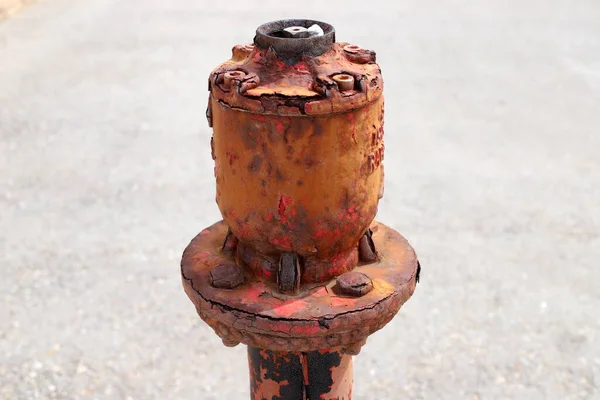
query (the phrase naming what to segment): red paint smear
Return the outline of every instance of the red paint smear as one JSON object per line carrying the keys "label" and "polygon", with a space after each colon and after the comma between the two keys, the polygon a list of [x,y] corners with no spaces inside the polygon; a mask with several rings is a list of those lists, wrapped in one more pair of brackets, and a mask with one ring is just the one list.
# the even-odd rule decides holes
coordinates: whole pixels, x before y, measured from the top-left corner
{"label": "red paint smear", "polygon": [[271,211],[270,213],[267,214],[264,219],[265,219],[265,221],[269,222],[273,219],[274,215]]}
{"label": "red paint smear", "polygon": [[330,233],[326,230],[316,230],[314,236],[317,238],[319,238],[327,236]]}
{"label": "red paint smear", "polygon": [[265,53],[260,51],[256,51],[252,58],[255,62],[262,61],[260,60],[264,57]]}
{"label": "red paint smear", "polygon": [[244,293],[244,295],[242,299],[243,304],[247,304],[251,305],[256,303],[260,301],[260,300],[259,296],[263,294],[265,292],[265,288],[257,285],[258,286],[250,286]]}
{"label": "red paint smear", "polygon": [[281,133],[283,130],[283,124],[281,120],[278,120],[276,123],[276,129],[278,133]]}
{"label": "red paint smear", "polygon": [[287,216],[285,215],[286,209],[293,201],[292,197],[284,195],[281,195],[280,198],[278,210],[280,219],[282,223],[286,223],[288,220]]}
{"label": "red paint smear", "polygon": [[300,61],[294,65],[294,68],[299,72],[304,73],[308,73],[309,71],[308,67],[305,61]]}
{"label": "red paint smear", "polygon": [[281,305],[273,309],[273,312],[278,315],[286,318],[291,316],[295,313],[301,311],[307,307],[307,302],[303,300],[293,300],[291,301],[287,301]]}
{"label": "red paint smear", "polygon": [[311,296],[314,298],[320,298],[328,296],[328,292],[326,288],[323,286],[322,285],[319,289],[311,293]]}
{"label": "red paint smear", "polygon": [[265,122],[265,116],[260,114],[252,114],[252,119],[261,122]]}
{"label": "red paint smear", "polygon": [[290,236],[281,236],[283,237],[279,237],[273,238],[269,241],[273,244],[281,247],[282,249],[287,250],[291,250],[292,248],[292,240]]}

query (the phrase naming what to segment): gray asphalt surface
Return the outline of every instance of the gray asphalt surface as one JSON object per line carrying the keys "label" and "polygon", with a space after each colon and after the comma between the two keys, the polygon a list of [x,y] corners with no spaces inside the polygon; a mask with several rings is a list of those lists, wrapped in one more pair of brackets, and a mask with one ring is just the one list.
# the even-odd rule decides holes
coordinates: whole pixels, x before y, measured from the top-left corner
{"label": "gray asphalt surface", "polygon": [[133,0],[48,0],[29,6],[0,26],[0,399],[248,399],[247,368],[244,346],[228,350],[200,320],[181,287],[178,264],[182,250],[196,233],[218,219],[207,128],[204,116],[208,72],[229,57],[232,45],[250,42],[257,25],[270,20],[288,17],[314,17],[334,24],[339,39],[377,50],[386,83],[386,192],[377,218],[403,233],[416,248],[423,266],[422,283],[394,321],[373,336],[355,361],[355,399],[600,399],[600,4],[597,0],[411,1],[379,3],[350,1],[244,2]]}

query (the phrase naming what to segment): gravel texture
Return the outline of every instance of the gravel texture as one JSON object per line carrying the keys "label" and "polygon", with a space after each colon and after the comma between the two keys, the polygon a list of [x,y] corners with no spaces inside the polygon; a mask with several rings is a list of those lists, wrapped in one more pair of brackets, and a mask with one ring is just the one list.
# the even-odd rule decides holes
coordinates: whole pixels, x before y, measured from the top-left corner
{"label": "gravel texture", "polygon": [[227,349],[200,319],[182,290],[178,266],[182,250],[196,233],[220,218],[215,202],[208,128],[204,117],[208,72],[229,57],[232,45],[250,42],[257,25],[284,17],[313,17],[334,24],[339,39],[377,50],[386,85],[386,193],[377,219],[399,230],[415,246],[423,266],[422,281],[413,297],[389,326],[373,336],[355,361],[355,398],[360,399],[600,399],[600,3],[596,0],[412,0],[397,2],[314,1],[282,2],[159,0],[49,0],[29,6],[0,25],[0,399],[248,399],[246,348]]}

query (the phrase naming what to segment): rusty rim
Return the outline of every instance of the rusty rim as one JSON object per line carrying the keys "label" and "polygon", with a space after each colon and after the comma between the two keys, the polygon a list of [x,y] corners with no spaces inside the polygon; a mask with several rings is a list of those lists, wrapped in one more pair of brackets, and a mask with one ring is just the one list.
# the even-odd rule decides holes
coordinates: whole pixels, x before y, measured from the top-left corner
{"label": "rusty rim", "polygon": [[230,344],[238,342],[257,347],[281,350],[309,351],[337,346],[342,346],[355,354],[369,335],[385,326],[411,296],[415,289],[418,261],[412,248],[404,238],[393,229],[376,222],[372,225],[373,239],[376,243],[380,259],[374,263],[359,266],[353,270],[371,278],[373,289],[359,297],[336,294],[336,279],[324,284],[303,286],[299,295],[291,296],[280,294],[268,283],[258,280],[245,270],[245,282],[232,289],[215,288],[211,284],[211,271],[220,265],[235,262],[232,257],[221,252],[221,245],[227,233],[227,225],[222,221],[201,232],[185,250],[182,261],[182,274],[184,287],[202,319],[210,325],[223,340]]}
{"label": "rusty rim", "polygon": [[[333,26],[327,23],[319,21],[304,19],[285,19],[266,23],[257,28],[254,42],[257,47],[264,49],[272,48],[281,60],[290,65],[295,63],[306,56],[316,57],[327,52],[335,41],[335,30]],[[308,28],[313,25],[318,25],[323,31],[323,35],[310,37],[285,37],[281,34],[286,28],[295,27],[299,27]]]}

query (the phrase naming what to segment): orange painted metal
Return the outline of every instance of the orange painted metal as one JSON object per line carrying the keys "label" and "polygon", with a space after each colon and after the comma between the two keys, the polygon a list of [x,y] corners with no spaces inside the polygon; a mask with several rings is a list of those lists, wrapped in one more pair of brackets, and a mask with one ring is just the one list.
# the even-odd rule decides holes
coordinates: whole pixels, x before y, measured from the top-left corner
{"label": "orange painted metal", "polygon": [[[358,264],[357,243],[376,215],[383,174],[379,152],[383,145],[379,133],[382,129],[383,101],[382,97],[360,109],[329,116],[310,117],[306,116],[286,117],[245,112],[233,109],[213,100],[213,118],[215,167],[217,186],[217,202],[224,219],[235,235],[244,245],[243,249],[254,256],[245,264],[266,279],[275,280],[274,270],[264,265],[276,265],[281,252],[294,252],[304,258],[303,283],[323,282],[351,269]],[[245,260],[244,254],[240,254],[240,259]],[[268,262],[255,263],[263,259]]]}
{"label": "orange painted metal", "polygon": [[[414,292],[421,265],[409,243],[393,229],[374,221],[383,191],[384,123],[383,79],[373,51],[346,43],[335,43],[335,31],[330,24],[306,20],[283,20],[259,26],[254,44],[234,46],[231,59],[218,66],[210,75],[207,117],[213,132],[211,146],[216,182],[216,200],[224,220],[202,231],[185,250],[182,261],[183,286],[202,319],[210,325],[228,347],[243,343],[249,346],[253,399],[349,399],[351,395],[351,355],[357,355],[369,335],[386,325]],[[281,376],[297,370],[304,379],[292,384]],[[331,383],[325,387],[313,383],[323,381]]]}

